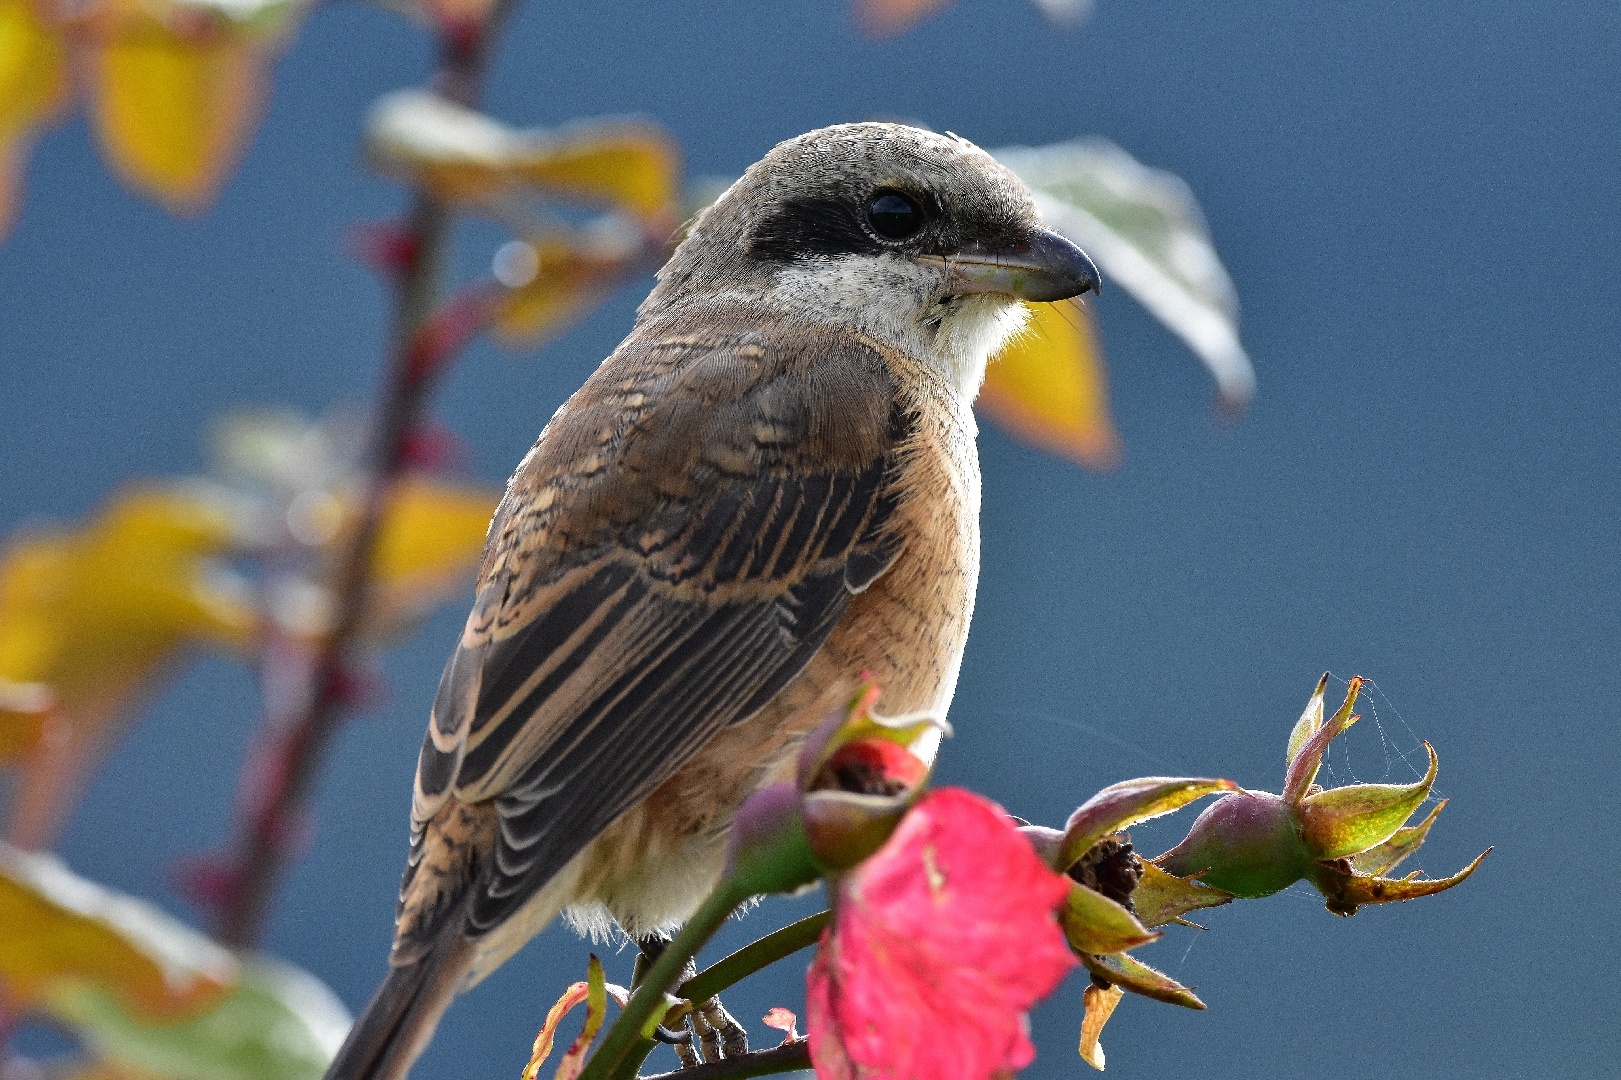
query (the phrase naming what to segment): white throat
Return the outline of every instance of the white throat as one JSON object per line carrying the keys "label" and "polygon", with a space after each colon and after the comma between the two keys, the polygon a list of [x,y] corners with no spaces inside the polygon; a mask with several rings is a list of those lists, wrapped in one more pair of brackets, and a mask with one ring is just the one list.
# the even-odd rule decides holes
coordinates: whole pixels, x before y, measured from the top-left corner
{"label": "white throat", "polygon": [[767,295],[769,301],[798,316],[823,323],[833,319],[896,347],[939,371],[965,406],[972,402],[982,384],[988,359],[1026,324],[1028,309],[1012,297],[999,294],[973,294],[941,299],[946,289],[941,272],[896,255],[852,255],[843,257],[806,260],[780,271]]}

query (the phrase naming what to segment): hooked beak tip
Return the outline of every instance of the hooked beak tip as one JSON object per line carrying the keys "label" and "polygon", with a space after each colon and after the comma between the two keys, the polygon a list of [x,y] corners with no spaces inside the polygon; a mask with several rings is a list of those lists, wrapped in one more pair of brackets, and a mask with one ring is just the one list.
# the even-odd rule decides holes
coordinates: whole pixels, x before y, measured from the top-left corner
{"label": "hooked beak tip", "polygon": [[1101,278],[1095,264],[1078,246],[1054,231],[1040,228],[1026,240],[1003,245],[974,245],[945,257],[928,257],[943,262],[955,288],[964,293],[999,293],[1032,302],[1054,302],[1101,291]]}
{"label": "hooked beak tip", "polygon": [[1031,291],[1044,294],[1021,296],[1021,300],[1054,301],[1072,298],[1087,293],[1100,294],[1102,283],[1101,276],[1094,262],[1081,248],[1057,232],[1043,229],[1031,243],[1031,258],[1039,269]]}

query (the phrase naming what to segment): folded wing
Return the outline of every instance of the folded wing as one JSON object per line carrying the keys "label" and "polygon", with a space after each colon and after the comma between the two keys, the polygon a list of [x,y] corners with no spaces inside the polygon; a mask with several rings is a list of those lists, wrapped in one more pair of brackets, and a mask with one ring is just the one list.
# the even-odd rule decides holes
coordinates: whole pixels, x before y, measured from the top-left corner
{"label": "folded wing", "polygon": [[448,799],[495,805],[500,821],[494,863],[479,875],[467,914],[469,933],[485,932],[517,909],[618,816],[671,776],[717,731],[752,716],[805,667],[857,593],[894,560],[901,540],[893,530],[897,465],[911,428],[881,357],[859,341],[801,331],[732,341],[680,338],[627,343],[556,417],[516,476],[494,524],[474,612],[445,672],[419,762],[408,891],[427,823]]}

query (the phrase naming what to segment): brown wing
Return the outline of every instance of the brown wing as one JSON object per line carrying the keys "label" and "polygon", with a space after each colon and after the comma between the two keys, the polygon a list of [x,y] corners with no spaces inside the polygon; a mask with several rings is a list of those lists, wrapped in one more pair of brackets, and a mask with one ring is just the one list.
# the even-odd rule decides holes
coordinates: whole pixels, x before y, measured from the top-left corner
{"label": "brown wing", "polygon": [[451,795],[463,803],[493,801],[500,819],[496,859],[479,873],[468,914],[470,933],[486,932],[518,908],[612,821],[675,772],[718,730],[752,716],[798,673],[824,642],[851,598],[894,560],[899,540],[886,529],[896,501],[896,454],[911,428],[881,357],[859,341],[802,331],[728,340],[686,336],[626,343],[554,419],[513,480],[494,523],[475,609],[444,674],[419,763],[411,875],[420,854],[420,831]]}

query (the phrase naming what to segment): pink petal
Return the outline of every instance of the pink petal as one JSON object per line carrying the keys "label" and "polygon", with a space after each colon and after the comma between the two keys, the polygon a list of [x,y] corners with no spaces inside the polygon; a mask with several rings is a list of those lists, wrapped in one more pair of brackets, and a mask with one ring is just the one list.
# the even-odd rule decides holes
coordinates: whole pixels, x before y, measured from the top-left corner
{"label": "pink petal", "polygon": [[1000,807],[970,792],[946,787],[929,793],[909,813],[884,848],[848,875],[840,885],[836,918],[809,973],[807,1021],[813,1062],[822,1077],[981,1080],[1028,1065],[1035,1055],[1026,1033],[1025,1013],[1077,964],[1052,914],[1068,893],[1070,882],[1046,867]]}

